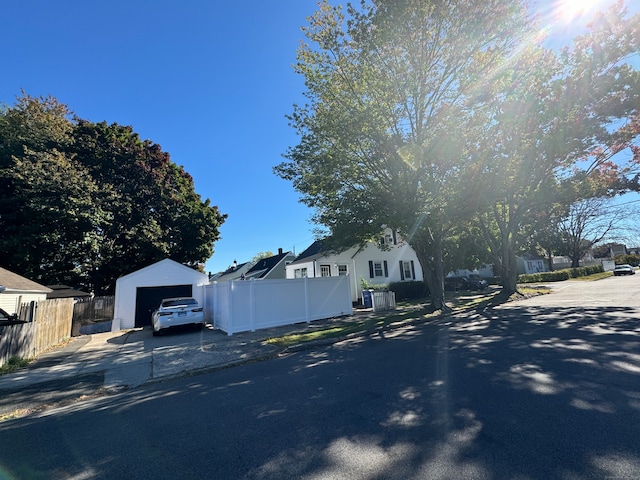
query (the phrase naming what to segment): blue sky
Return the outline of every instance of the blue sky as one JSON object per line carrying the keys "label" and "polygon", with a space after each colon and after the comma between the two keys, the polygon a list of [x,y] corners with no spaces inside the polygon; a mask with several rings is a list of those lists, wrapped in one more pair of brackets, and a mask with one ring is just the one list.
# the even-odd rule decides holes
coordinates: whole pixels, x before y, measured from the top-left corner
{"label": "blue sky", "polygon": [[112,0],[103,3],[84,0],[23,0],[4,3],[0,43],[3,75],[0,80],[0,103],[12,105],[22,89],[32,96],[51,95],[67,105],[82,119],[129,125],[143,138],[157,143],[194,177],[196,191],[229,216],[205,270],[215,272],[226,268],[236,259],[242,263],[262,251],[295,250],[298,254],[313,241],[311,210],[300,204],[291,184],[272,174],[272,167],[281,162],[288,146],[295,145],[297,137],[285,118],[294,103],[302,101],[303,79],[293,72],[296,49],[303,36],[300,28],[317,7],[316,0],[292,0],[233,2],[202,0]]}
{"label": "blue sky", "polygon": [[[303,101],[304,80],[293,72],[296,49],[303,37],[301,27],[317,7],[317,0],[289,0],[229,2],[218,0],[111,0],[105,3],[86,0],[21,0],[4,3],[0,43],[3,75],[0,80],[0,102],[11,106],[23,88],[31,96],[51,95],[69,106],[80,118],[132,126],[141,137],[155,142],[194,177],[196,191],[230,216],[221,228],[221,239],[215,245],[215,253],[206,265],[206,271],[216,272],[227,268],[235,260],[243,262],[264,251],[293,250],[298,254],[313,241],[311,210],[300,204],[291,184],[273,175],[271,167],[283,161],[282,154],[299,140],[285,118],[294,103]],[[557,2],[550,0],[539,3],[554,6]]]}

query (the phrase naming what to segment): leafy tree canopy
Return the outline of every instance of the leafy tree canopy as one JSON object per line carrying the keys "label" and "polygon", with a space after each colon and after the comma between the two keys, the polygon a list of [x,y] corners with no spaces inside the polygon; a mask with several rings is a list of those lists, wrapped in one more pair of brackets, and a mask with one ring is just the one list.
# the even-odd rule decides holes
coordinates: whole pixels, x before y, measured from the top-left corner
{"label": "leafy tree canopy", "polygon": [[119,276],[164,258],[170,258],[195,268],[212,256],[214,243],[219,237],[218,229],[226,217],[195,192],[192,177],[181,167],[171,161],[168,154],[149,140],[142,141],[131,127],[90,122],[72,116],[70,110],[52,97],[34,98],[23,93],[14,106],[0,112],[0,228],[3,232],[0,241],[3,266],[44,284],[64,283],[84,288],[99,294],[113,292]]}
{"label": "leafy tree canopy", "polygon": [[288,160],[274,169],[281,177],[291,180],[306,204],[316,209],[315,220],[329,229],[334,242],[347,245],[377,234],[383,225],[400,230],[417,253],[436,308],[445,308],[442,281],[448,255],[443,252],[470,227],[482,233],[486,253],[494,259],[506,293],[516,291],[516,255],[527,238],[527,227],[556,204],[576,202],[579,198],[567,199],[560,185],[579,174],[610,180],[607,189],[615,189],[633,175],[633,162],[627,170],[618,167],[611,156],[627,148],[636,153],[640,76],[625,61],[638,49],[638,18],[627,18],[619,4],[595,20],[590,34],[575,40],[573,48],[559,53],[544,48],[539,39],[540,30],[529,16],[524,2],[493,0],[471,1],[377,0],[341,9],[323,1],[305,31],[310,44],[301,45],[295,70],[305,77],[308,103],[295,106],[290,119],[301,140],[284,155]]}

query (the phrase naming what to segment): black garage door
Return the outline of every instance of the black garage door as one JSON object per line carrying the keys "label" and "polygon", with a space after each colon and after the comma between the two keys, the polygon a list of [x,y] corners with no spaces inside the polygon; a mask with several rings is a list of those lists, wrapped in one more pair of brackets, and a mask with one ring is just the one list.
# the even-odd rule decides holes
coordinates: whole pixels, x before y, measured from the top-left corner
{"label": "black garage door", "polygon": [[136,296],[135,327],[141,327],[151,325],[151,313],[156,310],[164,298],[181,297],[192,297],[192,284],[188,285],[178,285],[150,287],[137,287]]}

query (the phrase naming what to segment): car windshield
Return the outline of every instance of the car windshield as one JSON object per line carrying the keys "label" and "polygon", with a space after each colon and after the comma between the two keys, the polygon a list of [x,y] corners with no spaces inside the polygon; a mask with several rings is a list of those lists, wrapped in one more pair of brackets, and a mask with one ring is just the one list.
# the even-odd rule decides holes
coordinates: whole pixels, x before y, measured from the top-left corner
{"label": "car windshield", "polygon": [[175,299],[167,300],[162,302],[162,307],[164,308],[181,307],[198,305],[197,301],[192,298],[186,298],[182,299]]}

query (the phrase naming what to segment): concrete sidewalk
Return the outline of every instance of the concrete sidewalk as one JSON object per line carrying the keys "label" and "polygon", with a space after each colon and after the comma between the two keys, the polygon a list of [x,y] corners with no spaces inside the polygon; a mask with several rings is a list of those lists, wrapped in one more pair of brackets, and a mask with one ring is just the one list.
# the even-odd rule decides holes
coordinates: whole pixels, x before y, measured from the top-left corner
{"label": "concrete sidewalk", "polygon": [[305,323],[286,330],[276,329],[242,333],[229,336],[223,332],[207,327],[200,331],[182,329],[157,337],[152,336],[150,327],[126,331],[102,333],[73,338],[69,344],[41,355],[32,365],[16,372],[0,376],[0,395],[3,390],[21,388],[64,378],[75,377],[98,372],[104,372],[104,387],[108,389],[122,387],[135,387],[145,383],[209,368],[223,367],[276,353],[278,348],[263,342],[269,337],[307,328]]}

